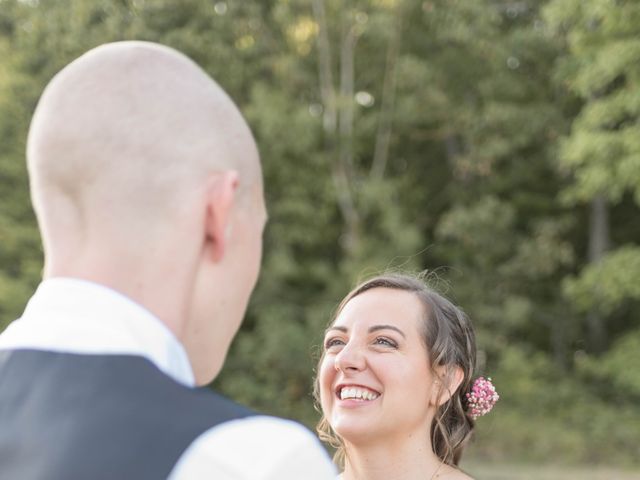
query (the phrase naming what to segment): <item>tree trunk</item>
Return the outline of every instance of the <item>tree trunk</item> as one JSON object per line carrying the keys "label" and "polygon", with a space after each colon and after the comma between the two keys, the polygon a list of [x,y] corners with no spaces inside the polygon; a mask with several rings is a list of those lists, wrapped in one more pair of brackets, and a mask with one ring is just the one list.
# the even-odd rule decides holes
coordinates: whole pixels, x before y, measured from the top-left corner
{"label": "tree trunk", "polygon": [[352,189],[354,175],[353,156],[354,91],[354,64],[355,48],[358,35],[349,15],[344,20],[342,32],[340,55],[340,90],[338,106],[339,149],[338,162],[336,167],[340,182],[340,187],[343,191],[345,196],[343,200],[343,216],[345,220],[345,228],[343,245],[347,251],[354,252],[359,244],[360,216],[352,196]]}
{"label": "tree trunk", "polygon": [[[312,0],[313,12],[319,27],[318,38],[318,52],[320,91],[324,109],[323,116],[323,125],[327,150],[331,161],[331,176],[336,192],[337,203],[345,223],[344,246],[347,251],[352,251],[356,249],[359,237],[359,215],[353,197],[351,189],[352,178],[351,169],[352,157],[351,148],[353,125],[353,112],[347,109],[353,108],[353,59],[355,44],[355,38],[349,39],[348,35],[355,35],[351,29],[347,29],[347,36],[343,38],[341,52],[341,76],[340,95],[337,94],[336,89],[333,83],[331,49],[327,24],[324,0]],[[351,91],[350,98],[343,98]],[[338,117],[340,121],[340,131],[338,131]]]}
{"label": "tree trunk", "polygon": [[[608,206],[606,202],[606,198],[602,195],[598,195],[591,201],[589,243],[588,258],[590,264],[596,264],[602,259],[609,248],[610,244]],[[587,315],[588,343],[591,351],[596,352],[602,352],[606,345],[607,340],[605,320],[595,307]],[[593,295],[597,297],[598,292],[593,292]]]}
{"label": "tree trunk", "polygon": [[396,7],[394,22],[394,26],[388,46],[385,73],[383,83],[380,114],[377,133],[373,160],[370,174],[371,178],[380,180],[383,176],[388,162],[390,144],[392,129],[392,121],[395,103],[397,62],[399,54],[400,48],[402,28],[402,1]]}
{"label": "tree trunk", "polygon": [[551,345],[552,349],[554,362],[558,369],[563,372],[567,370],[567,355],[568,351],[567,346],[567,327],[565,322],[559,321],[559,318],[568,318],[568,312],[560,312],[549,319]]}
{"label": "tree trunk", "polygon": [[333,83],[331,52],[324,5],[324,0],[313,0],[312,6],[315,18],[319,28],[317,44],[318,44],[318,59],[320,92],[323,105],[323,126],[328,139],[333,140],[335,133],[337,122],[336,98]]}

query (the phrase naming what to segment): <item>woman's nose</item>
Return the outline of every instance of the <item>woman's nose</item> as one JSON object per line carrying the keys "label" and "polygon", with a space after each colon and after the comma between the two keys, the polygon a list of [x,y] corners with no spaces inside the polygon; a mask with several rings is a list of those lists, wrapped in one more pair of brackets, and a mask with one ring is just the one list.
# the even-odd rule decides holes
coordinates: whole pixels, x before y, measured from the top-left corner
{"label": "woman's nose", "polygon": [[360,347],[356,345],[348,343],[342,349],[336,356],[334,365],[336,370],[339,370],[344,372],[351,371],[360,371],[364,369],[366,365],[366,361],[364,353]]}

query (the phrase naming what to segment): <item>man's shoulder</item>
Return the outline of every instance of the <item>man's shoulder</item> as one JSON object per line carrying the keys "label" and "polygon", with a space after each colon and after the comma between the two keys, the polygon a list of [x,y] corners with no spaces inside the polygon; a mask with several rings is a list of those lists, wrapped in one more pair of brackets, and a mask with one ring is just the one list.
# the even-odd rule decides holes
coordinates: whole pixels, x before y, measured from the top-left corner
{"label": "man's shoulder", "polygon": [[109,472],[111,478],[166,478],[189,445],[204,432],[216,426],[254,413],[220,396],[202,389],[193,389],[179,383],[165,374],[145,358],[133,356],[91,355],[32,350],[0,350],[0,406],[0,463],[2,467],[2,478],[43,477],[25,473],[36,468],[48,473],[50,478],[96,478],[96,472]]}
{"label": "man's shoulder", "polygon": [[210,429],[198,437],[191,445],[175,468],[172,479],[190,478],[190,475],[213,471],[231,478],[294,478],[297,473],[307,478],[331,478],[335,473],[327,454],[313,434],[305,427],[293,421],[265,415],[256,415],[227,422]]}
{"label": "man's shoulder", "polygon": [[[122,397],[122,403],[133,402],[140,406],[136,414],[141,420],[146,418],[151,422],[159,421],[167,431],[178,431],[187,430],[200,433],[227,422],[257,415],[253,410],[239,404],[208,388],[195,388],[181,384],[160,370],[150,361],[137,357],[108,358],[109,363],[121,362],[120,366],[111,373],[118,373],[111,389],[115,397]],[[177,412],[180,416],[180,422],[171,421]],[[145,404],[150,408],[143,414]]]}
{"label": "man's shoulder", "polygon": [[[96,355],[34,350],[0,350],[0,373],[4,382],[13,385],[14,397],[27,396],[41,398],[43,409],[57,403],[60,391],[66,392],[73,397],[77,404],[72,406],[60,405],[68,416],[98,418],[107,423],[120,422],[128,430],[133,428],[142,433],[146,431],[152,436],[156,430],[182,432],[186,439],[195,437],[209,428],[228,421],[253,415],[253,411],[205,388],[191,388],[176,381],[157,368],[152,362],[143,357],[128,355]],[[24,378],[32,378],[36,373],[40,381],[33,384],[24,382]],[[180,414],[180,421],[175,423],[176,412]]]}
{"label": "man's shoulder", "polygon": [[[247,443],[262,444],[274,442],[286,447],[308,441],[316,444],[316,437],[305,427],[295,421],[272,416],[257,414],[226,422],[208,430],[203,437],[212,441],[227,442],[236,440]],[[235,405],[229,400],[214,394],[218,398]]]}
{"label": "man's shoulder", "polygon": [[233,420],[258,415],[256,412],[206,387],[196,388],[192,388],[178,383],[160,373],[158,380],[166,384],[164,388],[169,397],[166,399],[172,408],[178,407],[183,411],[188,410],[200,416],[214,415],[220,422]]}
{"label": "man's shoulder", "polygon": [[316,437],[304,426],[291,420],[265,415],[255,415],[235,419],[222,423],[204,432],[192,445],[196,449],[201,448],[207,451],[207,455],[214,451],[220,453],[228,450],[241,451],[245,453],[267,454],[271,457],[288,454],[297,450],[308,448],[322,450]]}

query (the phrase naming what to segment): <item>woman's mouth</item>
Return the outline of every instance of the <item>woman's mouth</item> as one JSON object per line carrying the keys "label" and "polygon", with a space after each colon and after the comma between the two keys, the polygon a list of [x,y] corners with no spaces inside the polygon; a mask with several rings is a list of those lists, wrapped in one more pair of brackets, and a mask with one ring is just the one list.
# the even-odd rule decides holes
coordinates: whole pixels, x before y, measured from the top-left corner
{"label": "woman's mouth", "polygon": [[357,385],[342,385],[344,386],[339,386],[336,390],[337,397],[342,400],[351,400],[370,401],[374,400],[380,396],[380,393],[376,391],[363,386]]}

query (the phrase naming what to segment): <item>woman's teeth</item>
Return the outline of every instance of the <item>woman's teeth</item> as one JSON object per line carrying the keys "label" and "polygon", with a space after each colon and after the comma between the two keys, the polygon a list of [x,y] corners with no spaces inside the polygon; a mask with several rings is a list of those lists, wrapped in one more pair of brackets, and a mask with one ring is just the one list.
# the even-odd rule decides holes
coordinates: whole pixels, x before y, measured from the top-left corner
{"label": "woman's teeth", "polygon": [[350,399],[373,400],[377,398],[379,394],[370,390],[364,388],[358,387],[345,387],[340,390],[339,395],[341,400]]}

